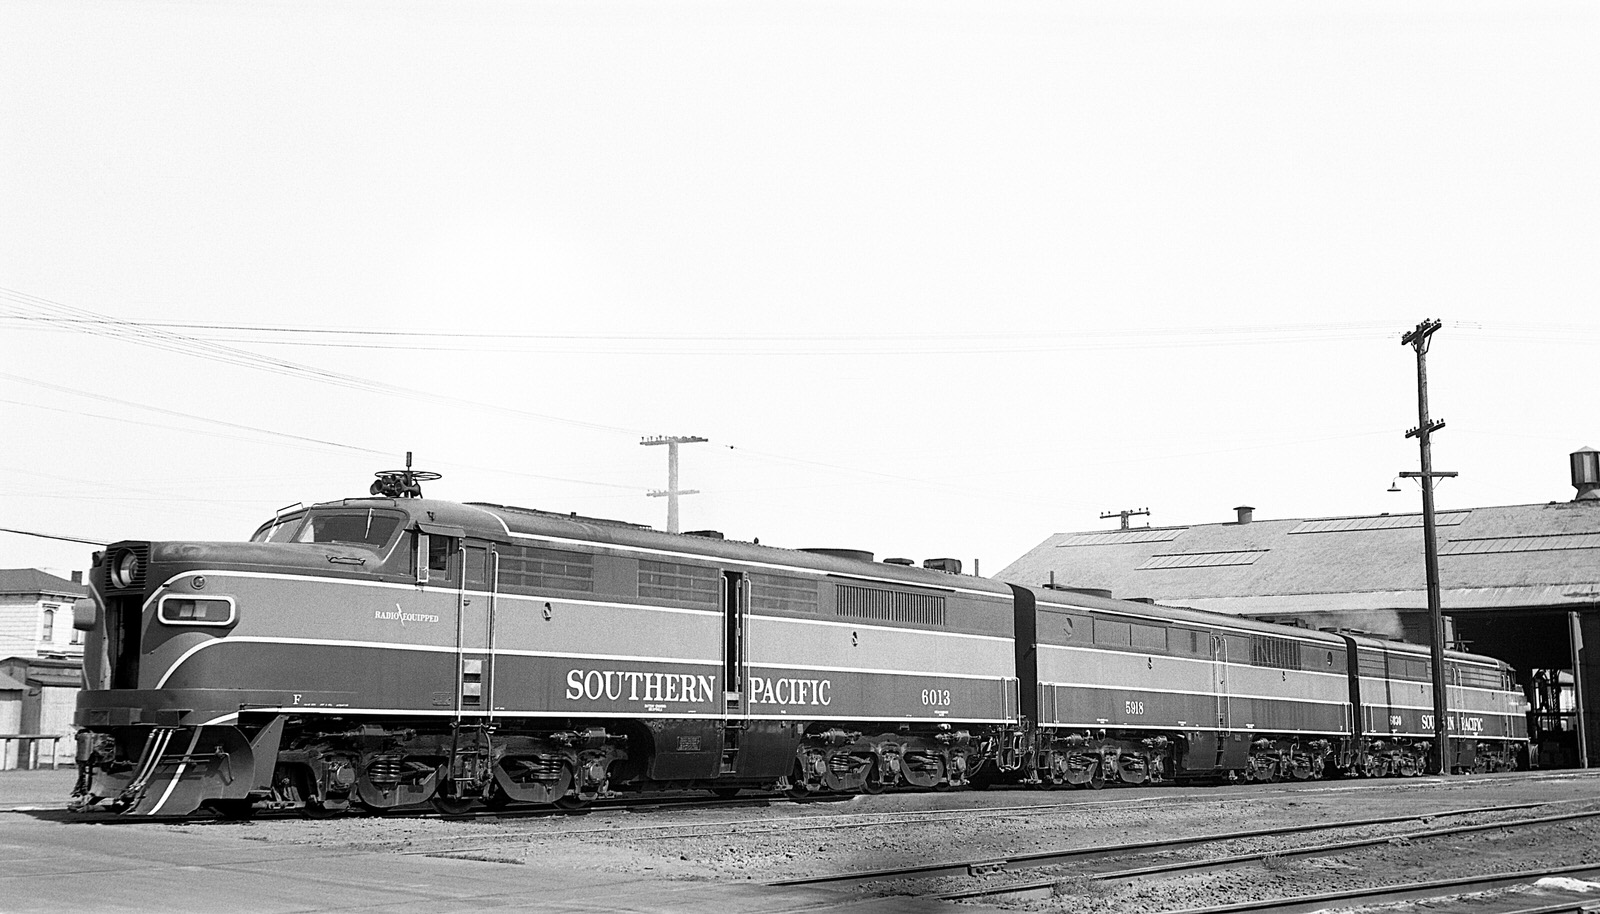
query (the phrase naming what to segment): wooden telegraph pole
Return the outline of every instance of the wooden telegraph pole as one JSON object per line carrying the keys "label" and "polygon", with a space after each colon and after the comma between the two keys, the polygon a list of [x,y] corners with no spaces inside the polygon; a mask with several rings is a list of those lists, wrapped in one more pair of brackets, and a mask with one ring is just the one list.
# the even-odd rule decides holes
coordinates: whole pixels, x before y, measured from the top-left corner
{"label": "wooden telegraph pole", "polygon": [[1459,474],[1453,471],[1433,471],[1431,457],[1431,433],[1445,427],[1444,420],[1431,420],[1428,411],[1426,362],[1430,336],[1442,326],[1438,320],[1426,320],[1402,337],[1402,343],[1415,349],[1417,357],[1418,397],[1419,421],[1417,427],[1408,430],[1405,436],[1419,438],[1421,472],[1402,471],[1399,475],[1418,479],[1422,488],[1427,598],[1431,629],[1431,647],[1434,733],[1432,766],[1435,774],[1450,774],[1448,749],[1449,725],[1444,656],[1444,628],[1441,603],[1433,489],[1435,477],[1453,477]]}
{"label": "wooden telegraph pole", "polygon": [[659,436],[640,440],[641,445],[648,446],[668,445],[668,487],[664,490],[653,490],[647,493],[650,497],[660,497],[665,496],[668,500],[667,533],[679,533],[679,497],[683,495],[698,494],[698,490],[683,490],[678,488],[678,448],[679,444],[707,442],[706,438],[691,436]]}

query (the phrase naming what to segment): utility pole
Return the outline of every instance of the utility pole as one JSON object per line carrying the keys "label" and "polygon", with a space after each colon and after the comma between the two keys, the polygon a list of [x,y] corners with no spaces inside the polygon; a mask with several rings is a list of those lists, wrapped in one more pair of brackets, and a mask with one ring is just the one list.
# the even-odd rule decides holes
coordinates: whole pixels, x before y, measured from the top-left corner
{"label": "utility pole", "polygon": [[679,490],[678,485],[679,473],[678,446],[682,444],[706,442],[708,439],[692,436],[658,436],[641,439],[641,445],[646,446],[666,445],[668,449],[668,485],[666,490],[652,490],[647,493],[650,497],[666,496],[668,501],[667,533],[679,533],[679,496],[683,495],[698,494],[698,490]]}
{"label": "utility pole", "polygon": [[1126,509],[1119,511],[1113,511],[1100,514],[1100,519],[1108,519],[1114,517],[1120,517],[1120,529],[1125,530],[1129,529],[1129,521],[1130,517],[1139,516],[1149,516],[1150,512],[1148,508],[1141,509]]}
{"label": "utility pole", "polygon": [[1431,420],[1428,411],[1426,362],[1430,336],[1442,326],[1439,321],[1430,319],[1422,322],[1402,337],[1402,344],[1413,347],[1417,356],[1418,400],[1419,421],[1417,426],[1407,431],[1405,436],[1419,438],[1421,472],[1402,471],[1399,476],[1418,479],[1422,488],[1427,599],[1430,621],[1434,727],[1433,760],[1434,774],[1449,775],[1449,727],[1444,655],[1444,628],[1441,604],[1438,556],[1433,490],[1435,477],[1453,477],[1459,475],[1453,471],[1433,472],[1431,456],[1431,433],[1445,427],[1444,420]]}

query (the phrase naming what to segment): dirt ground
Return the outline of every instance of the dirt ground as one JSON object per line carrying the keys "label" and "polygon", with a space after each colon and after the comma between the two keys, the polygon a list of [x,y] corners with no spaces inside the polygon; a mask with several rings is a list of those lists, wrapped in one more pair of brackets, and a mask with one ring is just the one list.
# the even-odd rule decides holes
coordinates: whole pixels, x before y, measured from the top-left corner
{"label": "dirt ground", "polygon": [[[359,849],[595,873],[632,873],[671,881],[764,882],[829,873],[1007,857],[1050,850],[1397,815],[1434,816],[1452,811],[1520,803],[1559,804],[1544,808],[1446,817],[1341,832],[1339,836],[1391,835],[1450,824],[1497,821],[1561,812],[1600,809],[1600,771],[1268,785],[1063,791],[998,790],[981,792],[892,794],[804,804],[781,801],[745,807],[448,820],[422,816],[353,816],[321,821],[269,817],[245,823],[216,821],[150,822],[136,828],[175,831],[214,829],[267,844]],[[1107,885],[1090,874],[1160,861],[1147,858],[909,884],[882,881],[843,891],[885,895],[1029,880],[1057,880],[1053,898],[984,904],[1038,911],[1165,912],[1268,897],[1584,863],[1600,865],[1600,817],[1519,830],[1498,829],[1425,841],[1394,838],[1371,847],[1318,858],[1273,857],[1243,869],[1125,885]],[[0,809],[30,803],[60,805],[72,782],[71,772],[0,772]],[[1168,858],[1270,851],[1330,840],[1326,834],[1242,841],[1169,854]]]}

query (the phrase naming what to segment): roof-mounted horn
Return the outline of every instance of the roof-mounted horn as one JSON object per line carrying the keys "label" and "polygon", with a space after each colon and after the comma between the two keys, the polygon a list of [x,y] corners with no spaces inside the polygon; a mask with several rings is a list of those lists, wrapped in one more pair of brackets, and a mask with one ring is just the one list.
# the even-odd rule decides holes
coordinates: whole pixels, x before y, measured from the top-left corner
{"label": "roof-mounted horn", "polygon": [[412,452],[408,451],[406,455],[406,466],[404,470],[388,470],[375,473],[376,480],[369,489],[370,495],[396,498],[422,498],[421,482],[442,479],[441,473],[412,469]]}

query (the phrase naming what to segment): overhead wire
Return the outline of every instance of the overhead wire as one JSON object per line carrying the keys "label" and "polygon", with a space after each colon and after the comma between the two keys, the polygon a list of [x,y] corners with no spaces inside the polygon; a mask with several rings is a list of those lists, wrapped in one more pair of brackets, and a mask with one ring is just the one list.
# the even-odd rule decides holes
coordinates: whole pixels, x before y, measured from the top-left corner
{"label": "overhead wire", "polygon": [[354,390],[471,407],[525,418],[583,428],[636,435],[643,434],[640,430],[540,413],[372,380],[247,351],[171,332],[155,326],[129,321],[10,289],[0,288],[0,298],[56,316],[75,319],[69,326],[79,331],[99,336],[130,341],[162,350],[281,375],[302,378]]}
{"label": "overhead wire", "polygon": [[0,527],[0,533],[5,533],[54,540],[78,543],[95,546],[102,546],[109,545],[105,542],[70,536],[45,533],[4,527]]}
{"label": "overhead wire", "polygon": [[[530,418],[597,430],[638,434],[638,430],[487,404],[371,380],[246,351],[175,332],[192,331],[262,334],[287,338],[293,345],[491,352],[484,344],[526,341],[548,346],[587,343],[626,345],[644,343],[665,346],[671,354],[687,354],[685,344],[721,344],[782,343],[789,354],[862,353],[862,344],[886,345],[911,354],[1053,351],[1076,348],[1130,348],[1275,342],[1288,338],[1330,339],[1400,335],[1386,324],[1366,322],[1238,327],[1213,326],[1041,333],[1037,331],[867,334],[542,334],[300,327],[224,322],[138,321],[117,318],[1,287],[0,298],[34,310],[10,315],[10,319],[116,338],[186,355],[369,392],[470,405]],[[938,489],[972,492],[967,486],[723,444],[737,455]],[[386,452],[184,414],[0,373],[4,376],[68,392],[241,429],[370,454]],[[472,468],[633,491],[641,487],[488,468]],[[1561,332],[1600,332],[1600,328],[1566,325]],[[227,340],[257,344],[275,340],[252,337]],[[1482,332],[1486,325],[1464,322],[1455,326]],[[1541,325],[1505,325],[1507,330],[1539,329]],[[905,348],[959,343],[954,349]]]}
{"label": "overhead wire", "polygon": [[[393,452],[239,423],[110,396],[0,371],[0,378],[67,394],[151,412],[326,448],[393,459]],[[560,482],[609,488],[636,490],[644,487],[479,466],[448,461],[443,466]],[[97,418],[143,424],[126,417],[97,415],[68,410],[60,410]],[[60,408],[9,400],[3,400],[28,407],[55,410]],[[204,435],[199,429],[179,429]]]}
{"label": "overhead wire", "polygon": [[[1297,339],[1333,340],[1398,335],[1379,323],[1102,329],[987,331],[944,333],[929,332],[825,334],[731,334],[719,333],[653,334],[493,333],[282,326],[244,323],[118,320],[116,326],[234,334],[206,340],[306,347],[420,351],[543,352],[666,355],[748,354],[753,355],[905,354],[909,355],[980,354],[1279,343]],[[8,319],[78,330],[100,322],[92,318],[45,315],[13,315]],[[579,344],[604,348],[576,348]]]}

